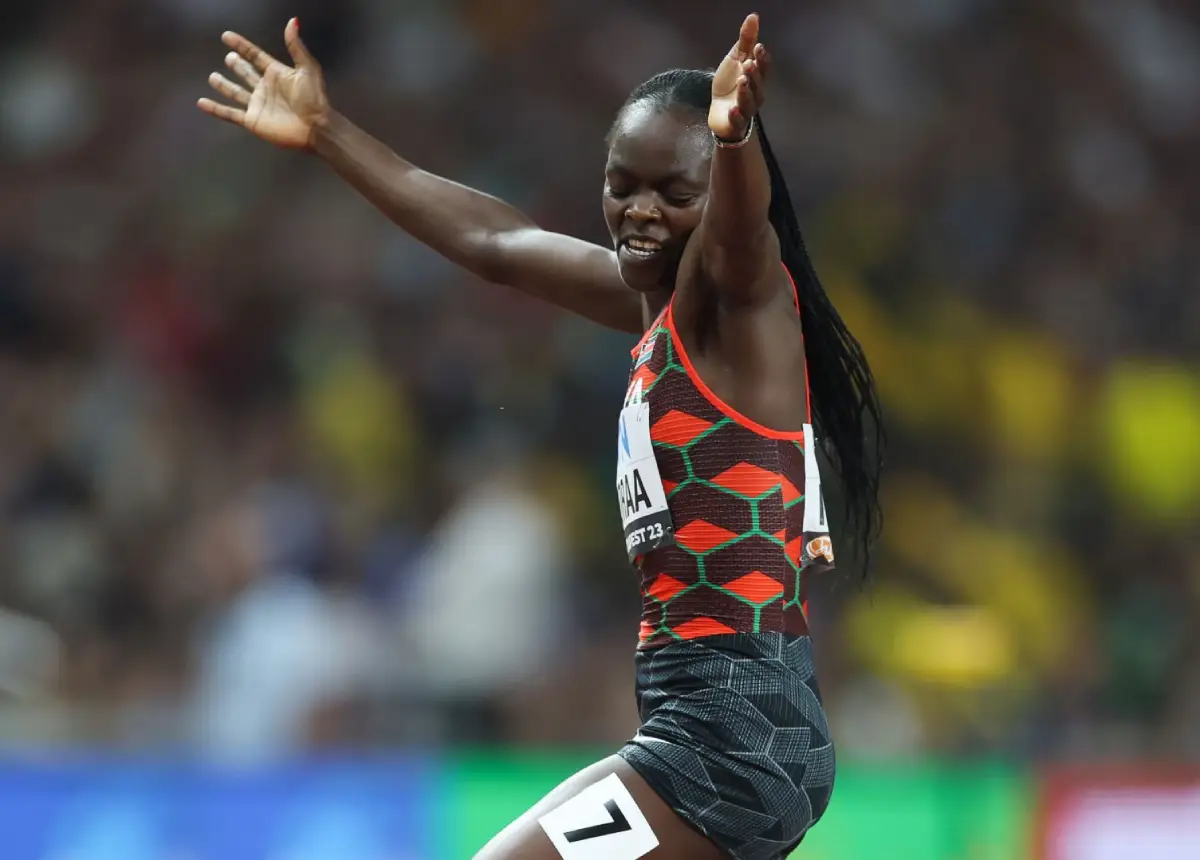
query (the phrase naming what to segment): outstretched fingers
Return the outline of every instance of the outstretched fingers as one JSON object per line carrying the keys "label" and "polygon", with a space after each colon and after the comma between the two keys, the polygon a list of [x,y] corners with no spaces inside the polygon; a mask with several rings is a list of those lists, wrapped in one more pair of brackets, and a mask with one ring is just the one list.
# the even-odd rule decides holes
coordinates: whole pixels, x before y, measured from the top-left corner
{"label": "outstretched fingers", "polygon": [[244,110],[220,103],[207,98],[200,98],[197,103],[199,109],[217,118],[235,125],[244,126],[246,114]]}
{"label": "outstretched fingers", "polygon": [[231,52],[225,56],[225,65],[242,79],[251,90],[257,86],[262,77],[253,65],[237,53]]}
{"label": "outstretched fingers", "polygon": [[222,34],[222,42],[243,58],[251,65],[260,72],[265,72],[269,66],[279,61],[237,33],[227,31]]}
{"label": "outstretched fingers", "polygon": [[245,107],[250,104],[251,96],[247,90],[218,73],[214,72],[209,77],[209,83],[212,88],[225,97],[236,104]]}

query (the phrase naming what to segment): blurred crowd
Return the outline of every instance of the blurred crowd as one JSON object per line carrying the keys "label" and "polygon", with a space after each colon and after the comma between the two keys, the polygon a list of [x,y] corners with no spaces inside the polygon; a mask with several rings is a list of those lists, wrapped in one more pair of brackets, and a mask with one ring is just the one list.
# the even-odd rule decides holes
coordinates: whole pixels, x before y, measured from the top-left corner
{"label": "blurred crowd", "polygon": [[333,104],[419,165],[503,197],[548,227],[606,243],[599,205],[606,128],[630,88],[664,67],[715,65],[747,11],[759,11],[775,60],[766,113],[820,274],[872,359],[891,425],[883,535],[865,585],[857,558],[817,585],[811,612],[835,734],[848,757],[997,754],[1034,757],[1200,756],[1200,8],[1178,0],[865,0],[761,1],[754,10],[711,0],[599,4],[556,0],[293,0],[65,0],[5,5],[0,24],[0,743],[18,745],[198,748],[219,756],[271,755],[334,745],[617,744],[636,728],[631,669],[639,606],[634,575],[624,562],[612,483],[614,418],[625,382],[631,340],[470,278],[403,236],[311,156],[277,151],[194,109],[225,52],[218,34],[234,28],[282,56],[282,26],[292,14],[327,73]]}

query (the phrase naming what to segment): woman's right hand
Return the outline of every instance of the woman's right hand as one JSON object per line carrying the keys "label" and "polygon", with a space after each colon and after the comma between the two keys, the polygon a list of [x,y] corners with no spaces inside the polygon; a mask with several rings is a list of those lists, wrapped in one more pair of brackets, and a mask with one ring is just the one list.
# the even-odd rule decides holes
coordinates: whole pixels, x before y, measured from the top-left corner
{"label": "woman's right hand", "polygon": [[321,69],[300,39],[298,21],[291,18],[285,29],[285,42],[295,66],[289,68],[238,34],[225,31],[221,40],[232,50],[225,58],[226,66],[244,82],[244,87],[215,72],[209,78],[210,85],[234,105],[230,106],[203,97],[197,104],[200,109],[218,118],[243,127],[260,138],[283,148],[308,149],[312,147],[315,131],[328,121],[330,110]]}

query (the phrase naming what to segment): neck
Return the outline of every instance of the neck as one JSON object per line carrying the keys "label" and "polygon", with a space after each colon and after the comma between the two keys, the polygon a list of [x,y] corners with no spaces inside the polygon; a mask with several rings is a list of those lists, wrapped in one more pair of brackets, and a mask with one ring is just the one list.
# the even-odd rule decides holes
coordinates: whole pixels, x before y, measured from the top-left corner
{"label": "neck", "polygon": [[669,302],[674,291],[669,288],[662,288],[642,294],[643,320],[643,328],[648,330]]}

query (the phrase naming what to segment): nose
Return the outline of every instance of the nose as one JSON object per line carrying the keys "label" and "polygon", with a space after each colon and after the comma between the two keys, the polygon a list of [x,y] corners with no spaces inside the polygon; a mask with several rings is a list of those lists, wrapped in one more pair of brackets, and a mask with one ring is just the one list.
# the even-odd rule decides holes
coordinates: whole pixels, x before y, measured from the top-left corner
{"label": "nose", "polygon": [[629,220],[641,223],[653,222],[661,220],[661,211],[648,199],[643,198],[639,199],[634,199],[626,210],[625,215]]}

